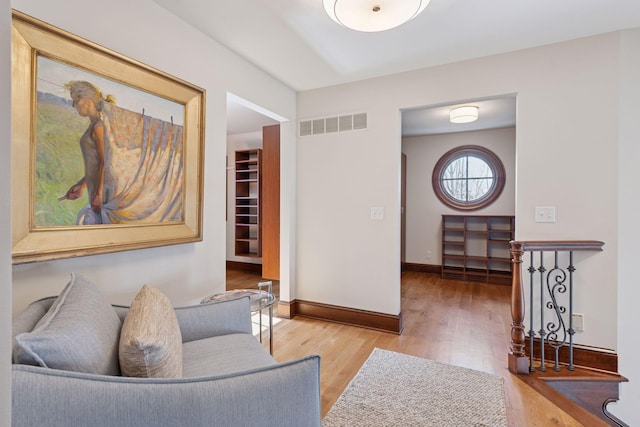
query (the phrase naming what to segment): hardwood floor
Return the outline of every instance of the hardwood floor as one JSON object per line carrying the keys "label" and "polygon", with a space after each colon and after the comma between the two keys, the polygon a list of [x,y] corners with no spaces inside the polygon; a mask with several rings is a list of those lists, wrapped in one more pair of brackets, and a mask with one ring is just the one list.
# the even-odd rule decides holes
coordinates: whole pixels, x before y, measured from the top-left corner
{"label": "hardwood floor", "polygon": [[[510,340],[510,287],[442,279],[438,276],[424,273],[407,272],[402,275],[402,307],[404,331],[399,335],[299,317],[292,319],[274,319],[274,357],[280,362],[311,354],[319,354],[321,358],[321,394],[322,416],[328,411],[375,347],[404,353],[496,374],[504,378],[508,422],[510,426],[581,426],[578,422],[510,373],[507,368],[507,356]],[[259,276],[250,273],[228,270],[227,275],[227,289],[256,287]]]}

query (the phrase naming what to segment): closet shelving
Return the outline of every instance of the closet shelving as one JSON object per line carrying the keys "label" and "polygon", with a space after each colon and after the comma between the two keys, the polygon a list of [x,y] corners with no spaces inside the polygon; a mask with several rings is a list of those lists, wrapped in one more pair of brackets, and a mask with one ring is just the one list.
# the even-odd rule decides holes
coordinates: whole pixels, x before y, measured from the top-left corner
{"label": "closet shelving", "polygon": [[235,255],[245,257],[261,257],[261,240],[262,236],[261,221],[261,205],[262,149],[253,149],[235,151]]}
{"label": "closet shelving", "polygon": [[514,239],[515,223],[515,217],[504,215],[442,215],[442,278],[511,285],[512,275],[512,267],[509,246],[509,242]]}

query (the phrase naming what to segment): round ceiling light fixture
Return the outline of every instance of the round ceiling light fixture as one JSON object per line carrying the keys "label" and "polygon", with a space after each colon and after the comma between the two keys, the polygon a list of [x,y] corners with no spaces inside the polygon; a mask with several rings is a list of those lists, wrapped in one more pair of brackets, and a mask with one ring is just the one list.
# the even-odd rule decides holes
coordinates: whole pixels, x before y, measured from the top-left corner
{"label": "round ceiling light fixture", "polygon": [[450,122],[455,123],[469,123],[474,121],[478,119],[478,112],[479,108],[476,106],[460,106],[462,107],[457,107],[450,110]]}
{"label": "round ceiling light fixture", "polygon": [[383,31],[397,27],[411,20],[421,13],[429,4],[430,0],[323,0],[324,7],[328,15],[336,22],[348,28],[359,31],[366,32],[374,32]]}

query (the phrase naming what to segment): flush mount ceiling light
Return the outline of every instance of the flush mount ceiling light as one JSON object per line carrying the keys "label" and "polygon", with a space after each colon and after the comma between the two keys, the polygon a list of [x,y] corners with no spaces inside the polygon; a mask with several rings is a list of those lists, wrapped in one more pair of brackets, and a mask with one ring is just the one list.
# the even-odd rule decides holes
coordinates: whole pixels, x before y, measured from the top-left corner
{"label": "flush mount ceiling light", "polygon": [[478,107],[474,106],[460,106],[462,107],[457,107],[450,110],[450,121],[453,123],[469,123],[474,121],[478,119]]}
{"label": "flush mount ceiling light", "polygon": [[326,11],[331,18],[338,23],[354,30],[366,32],[374,32],[387,30],[403,24],[411,20],[423,11],[431,0],[323,0],[323,4]]}

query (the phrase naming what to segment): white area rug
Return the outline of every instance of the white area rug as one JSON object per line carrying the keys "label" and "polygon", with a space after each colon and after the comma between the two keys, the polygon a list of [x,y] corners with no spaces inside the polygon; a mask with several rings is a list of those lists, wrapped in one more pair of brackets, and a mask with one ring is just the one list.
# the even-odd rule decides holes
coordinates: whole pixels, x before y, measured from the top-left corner
{"label": "white area rug", "polygon": [[487,426],[494,427],[507,426],[503,379],[495,375],[376,348],[369,357],[322,421],[322,427],[387,426],[437,426],[474,427]]}

